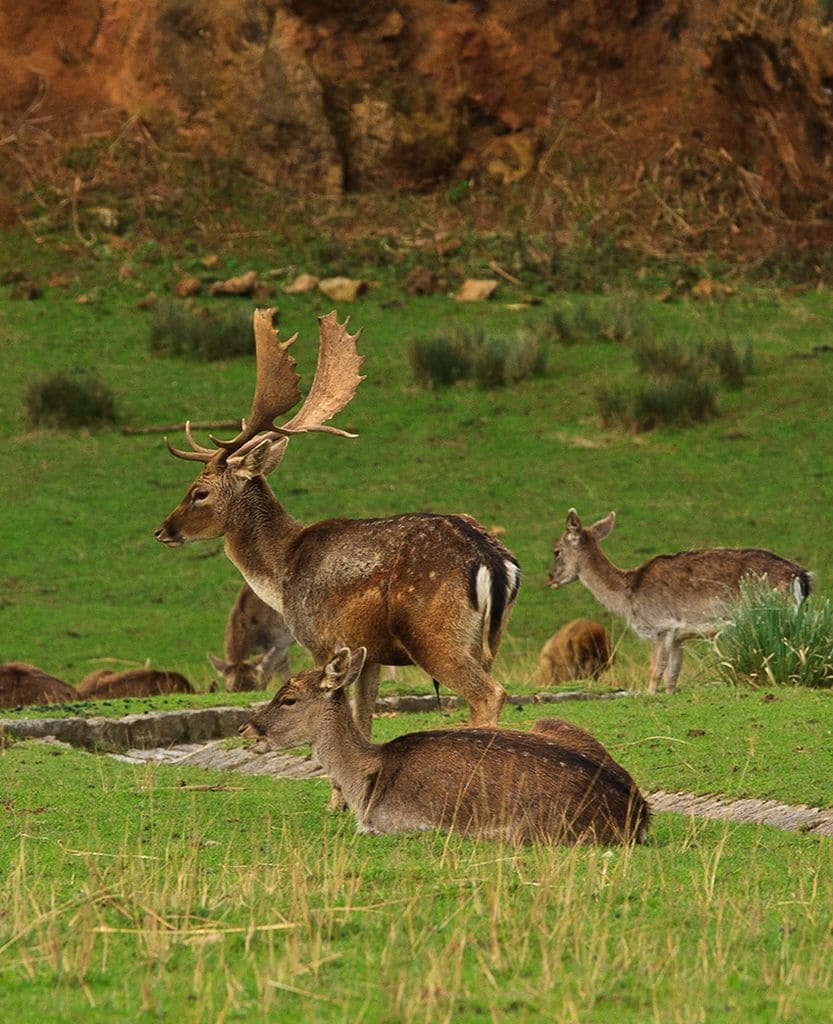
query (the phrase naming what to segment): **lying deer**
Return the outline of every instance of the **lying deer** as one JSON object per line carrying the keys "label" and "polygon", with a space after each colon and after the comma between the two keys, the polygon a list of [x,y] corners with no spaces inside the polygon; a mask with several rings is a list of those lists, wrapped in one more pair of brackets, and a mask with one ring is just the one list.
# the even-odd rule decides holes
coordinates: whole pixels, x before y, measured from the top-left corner
{"label": "lying deer", "polygon": [[601,624],[592,620],[580,618],[572,620],[559,629],[546,643],[540,652],[536,673],[536,681],[542,685],[551,685],[576,679],[598,678],[612,663],[612,652],[607,632]]}
{"label": "lying deer", "polygon": [[266,477],[279,466],[291,437],[311,430],[353,436],[325,423],[348,404],[361,380],[356,340],[333,312],[319,319],[320,340],[317,371],[301,410],[280,427],[272,422],[301,400],[294,360],[287,352],[297,335],[282,342],[272,325],[273,309],[254,311],[257,376],[251,412],[237,436],[227,441],[212,438],[213,449],[196,443],[186,423],[189,452],[165,444],[175,456],[204,464],[182,501],[155,532],[157,540],[172,547],[204,539],[224,536],[225,552],[260,599],[280,613],[297,641],[308,649],[316,666],[324,666],[336,644],[367,648],[368,655],[355,691],[356,719],[363,734],[369,736],[381,665],[417,664],[433,678],[463,696],[469,704],[471,725],[496,725],[506,692],[489,674],[520,580],[518,563],[509,551],[470,516],[420,512],[376,519],[332,519],[305,526],[290,516],[268,485]]}
{"label": "lying deer", "polygon": [[264,690],[276,672],[286,681],[291,673],[288,651],[294,639],[282,615],[260,599],[248,585],[244,584],[239,591],[226,623],[223,660],[209,651],[208,658],[222,679],[227,691],[247,691]]}
{"label": "lying deer", "polygon": [[99,669],[88,675],[76,687],[76,696],[85,699],[112,699],[154,696],[175,693],[193,693],[194,691],[188,680],[180,673],[143,668],[121,671]]}
{"label": "lying deer", "polygon": [[456,728],[406,734],[380,746],[369,741],[355,724],[345,690],[360,676],[365,660],[365,649],[340,648],[326,664],[291,677],[270,702],[239,730],[245,738],[267,739],[272,747],[288,748],[308,741],[322,766],[355,813],[359,832],[382,834],[438,829],[477,837],[517,842],[569,843],[583,841],[614,843],[645,839],[650,809],[632,779],[591,736],[592,745],[575,732],[564,743],[545,732],[537,734],[498,728]]}
{"label": "lying deer", "polygon": [[615,512],[584,529],[574,508],[569,510],[564,532],[554,547],[554,563],[547,580],[549,587],[558,588],[579,579],[608,610],[625,618],[636,634],[652,642],[649,692],[656,693],[661,677],[668,693],[674,690],[681,666],[683,640],[713,636],[726,625],[728,606],[739,594],[741,579],[752,576],[765,577],[773,589],[791,592],[798,604],[810,594],[812,574],[794,562],[762,549],[722,548],[686,551],[653,557],[634,570],[619,569],[604,555],[599,544],[614,528]]}
{"label": "lying deer", "polygon": [[53,703],[66,703],[78,700],[75,688],[63,681],[30,664],[19,662],[13,662],[0,665],[0,708],[10,708],[29,705]]}

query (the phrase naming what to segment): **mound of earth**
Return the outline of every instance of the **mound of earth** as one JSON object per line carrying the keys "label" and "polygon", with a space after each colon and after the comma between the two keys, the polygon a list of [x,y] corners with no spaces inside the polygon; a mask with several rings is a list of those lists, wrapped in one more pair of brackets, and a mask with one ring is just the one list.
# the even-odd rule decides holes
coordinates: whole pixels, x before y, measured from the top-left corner
{"label": "mound of earth", "polygon": [[786,4],[751,4],[730,0],[571,0],[556,4],[546,0],[401,0],[396,5],[338,0],[216,0],[32,0],[0,10],[0,116],[7,159],[0,175],[7,198],[39,173],[25,152],[38,143],[75,152],[74,169],[93,173],[77,155],[85,139],[137,128],[175,148],[240,163],[255,177],[297,192],[334,193],[385,189],[432,190],[463,180],[526,191],[530,223],[555,233],[569,231],[580,221],[623,233],[636,245],[657,249],[667,237],[683,248],[738,255],[768,252],[788,241],[823,246],[831,230],[833,111],[833,33],[824,4],[803,0]]}

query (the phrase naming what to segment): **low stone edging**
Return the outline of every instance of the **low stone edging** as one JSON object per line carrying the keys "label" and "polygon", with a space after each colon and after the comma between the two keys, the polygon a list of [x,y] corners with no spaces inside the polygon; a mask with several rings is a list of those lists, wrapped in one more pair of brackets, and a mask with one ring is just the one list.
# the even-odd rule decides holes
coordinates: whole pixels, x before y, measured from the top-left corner
{"label": "low stone edging", "polygon": [[[236,735],[239,727],[267,702],[258,702],[247,707],[221,707],[135,714],[116,719],[93,717],[22,719],[0,719],[0,738],[3,733],[21,739],[53,736],[58,740],[83,749],[119,750],[162,747],[225,738]],[[437,710],[436,697],[429,695],[382,696],[376,703],[376,712],[429,712]],[[507,705],[547,704],[566,700],[601,699],[630,695],[627,690],[593,695],[577,691],[509,696]],[[442,710],[462,708],[466,703],[458,696],[441,697]]]}

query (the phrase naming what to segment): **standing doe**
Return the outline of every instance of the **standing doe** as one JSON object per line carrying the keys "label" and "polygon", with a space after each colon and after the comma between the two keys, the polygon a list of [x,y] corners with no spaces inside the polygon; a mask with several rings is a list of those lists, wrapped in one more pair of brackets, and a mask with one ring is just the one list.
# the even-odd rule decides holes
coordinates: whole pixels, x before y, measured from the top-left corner
{"label": "standing doe", "polygon": [[379,746],[369,741],[356,726],[345,691],[361,674],[366,651],[341,649],[323,666],[297,674],[279,690],[271,702],[239,729],[244,738],[268,739],[272,747],[286,748],[310,741],[315,755],[356,816],[359,832],[382,834],[438,829],[484,838],[516,842],[572,843],[581,841],[615,843],[645,840],[649,818],[648,805],[632,779],[588,733],[568,727],[556,738],[544,729],[536,734],[501,728],[458,728],[409,733]]}
{"label": "standing doe", "polygon": [[251,412],[237,436],[227,442],[212,438],[214,449],[196,443],[186,423],[190,452],[168,447],[175,456],[204,464],[182,501],[155,532],[157,540],[172,547],[204,539],[224,536],[225,552],[260,599],[282,614],[294,638],[311,652],[316,666],[324,666],[336,644],[367,648],[367,659],[356,688],[356,719],[363,734],[369,736],[381,665],[415,664],[468,701],[472,725],[495,725],[506,693],[489,674],[520,580],[518,563],[509,551],[470,516],[422,512],[375,519],[332,519],[306,526],[289,516],[269,486],[265,477],[277,468],[292,436],[313,430],[353,437],[325,423],[348,404],[361,380],[356,341],[333,312],[319,319],[320,339],[317,370],[307,398],[295,416],[278,428],[272,421],[301,400],[294,360],[287,351],[298,335],[282,342],[272,325],[273,309],[254,311],[257,375]]}
{"label": "standing doe", "polygon": [[683,640],[713,636],[728,622],[728,606],[739,594],[741,580],[747,577],[765,577],[773,589],[792,592],[797,604],[809,595],[813,575],[799,565],[766,550],[750,548],[721,548],[685,551],[669,555],[659,555],[630,570],[618,568],[604,555],[599,544],[614,528],[615,512],[584,529],[574,508],[567,513],[566,529],[554,547],[554,563],[547,579],[549,587],[558,588],[579,579],[608,610],[623,617],[638,635],[652,642],[649,692],[656,693],[661,677],[668,693],[674,690],[681,666]]}

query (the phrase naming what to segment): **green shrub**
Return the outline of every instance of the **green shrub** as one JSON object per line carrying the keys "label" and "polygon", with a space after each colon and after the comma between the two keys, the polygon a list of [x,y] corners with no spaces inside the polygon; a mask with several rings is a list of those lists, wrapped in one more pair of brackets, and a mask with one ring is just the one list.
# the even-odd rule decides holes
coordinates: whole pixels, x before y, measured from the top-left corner
{"label": "green shrub", "polygon": [[111,388],[93,371],[79,370],[59,371],[34,379],[28,384],[23,401],[26,420],[30,428],[41,427],[54,429],[88,427],[101,427],[114,423],[116,419],[115,401]]}
{"label": "green shrub", "polygon": [[713,642],[712,667],[722,681],[732,684],[744,683],[752,686],[797,685],[816,687],[833,687],[833,612],[828,598],[813,597],[796,606],[791,594],[773,591],[764,579],[750,579],[742,583],[740,597],[728,610],[732,621]]}
{"label": "green shrub", "polygon": [[468,331],[461,328],[455,328],[429,336],[411,339],[408,346],[408,357],[417,380],[421,383],[438,387],[447,387],[472,375],[474,350],[482,344],[482,332]]}
{"label": "green shrub", "polygon": [[721,383],[732,388],[741,388],[753,365],[751,345],[747,344],[744,351],[739,351],[730,339],[697,344],[687,344],[676,339],[661,341],[644,336],[638,338],[633,345],[633,354],[638,372],[646,375],[683,377],[690,379],[712,374],[718,377]]}
{"label": "green shrub", "polygon": [[500,336],[487,336],[481,328],[469,329],[458,327],[424,338],[412,339],[408,347],[409,360],[417,380],[426,385],[437,387],[448,387],[462,380],[470,379],[483,389],[503,386],[546,371],[546,354],[545,347],[538,335],[530,330],[520,330],[511,338]]}
{"label": "green shrub", "polygon": [[687,426],[712,419],[718,413],[716,387],[712,381],[705,379],[687,379],[665,378],[632,388],[603,389],[596,393],[597,404],[603,425],[607,427],[618,427],[638,432],[650,431],[662,426]]}
{"label": "green shrub", "polygon": [[751,347],[740,353],[730,340],[696,344],[684,343],[676,339],[662,341],[640,334],[631,340],[632,352],[637,371],[646,383],[597,391],[597,406],[604,425],[638,431],[648,431],[664,425],[687,426],[710,420],[718,414],[717,390],[719,382],[733,388],[740,388],[752,366]]}
{"label": "green shrub", "polygon": [[161,303],[152,310],[149,327],[149,347],[153,353],[164,356],[195,358],[212,361],[254,354],[251,320],[251,310],[238,308],[221,315],[202,309],[194,311],[183,305],[174,303]]}
{"label": "green shrub", "polygon": [[746,378],[753,370],[753,357],[751,343],[747,342],[743,351],[738,351],[730,339],[726,339],[722,341],[713,341],[705,346],[705,354],[709,361],[716,367],[722,383],[729,388],[736,390],[741,388],[745,382]]}

